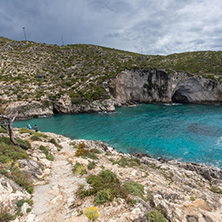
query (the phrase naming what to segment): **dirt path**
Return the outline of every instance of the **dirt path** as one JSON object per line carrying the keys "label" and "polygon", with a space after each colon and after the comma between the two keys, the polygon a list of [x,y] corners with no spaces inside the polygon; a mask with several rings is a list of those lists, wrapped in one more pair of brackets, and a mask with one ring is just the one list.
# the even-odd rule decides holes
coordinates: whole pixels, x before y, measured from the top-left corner
{"label": "dirt path", "polygon": [[25,221],[28,222],[61,222],[68,221],[71,216],[73,210],[69,207],[74,203],[74,193],[77,188],[79,183],[85,183],[85,178],[80,178],[74,177],[72,173],[72,165],[66,159],[75,151],[72,151],[69,145],[69,140],[60,143],[63,147],[62,151],[56,154],[53,162],[51,168],[51,173],[48,179],[48,184],[35,186],[35,190],[33,196],[33,208],[31,212],[27,217]]}

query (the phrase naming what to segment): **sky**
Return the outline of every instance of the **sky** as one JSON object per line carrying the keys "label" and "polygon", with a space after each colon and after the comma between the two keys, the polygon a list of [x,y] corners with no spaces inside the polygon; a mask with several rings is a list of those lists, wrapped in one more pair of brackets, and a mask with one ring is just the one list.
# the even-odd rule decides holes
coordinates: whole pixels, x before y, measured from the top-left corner
{"label": "sky", "polygon": [[16,40],[24,40],[24,29],[26,33],[27,40],[37,42],[60,45],[63,44],[91,44],[98,45],[150,55],[164,55],[189,51],[195,51],[212,50],[217,51],[222,49],[222,0],[0,0],[0,36]]}

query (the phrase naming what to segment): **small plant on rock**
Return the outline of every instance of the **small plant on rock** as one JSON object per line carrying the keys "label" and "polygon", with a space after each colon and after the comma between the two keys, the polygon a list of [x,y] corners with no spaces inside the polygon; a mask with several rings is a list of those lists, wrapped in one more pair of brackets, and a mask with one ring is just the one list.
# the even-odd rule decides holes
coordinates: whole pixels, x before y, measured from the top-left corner
{"label": "small plant on rock", "polygon": [[87,168],[78,162],[76,162],[75,166],[74,164],[73,173],[75,175],[83,175],[87,173],[86,169]]}
{"label": "small plant on rock", "polygon": [[90,219],[90,221],[94,221],[99,217],[99,213],[98,208],[93,206],[94,207],[91,207],[85,210],[84,213],[86,217]]}
{"label": "small plant on rock", "polygon": [[155,209],[156,210],[153,210],[147,213],[147,216],[148,222],[166,222],[166,219],[163,215],[159,210]]}

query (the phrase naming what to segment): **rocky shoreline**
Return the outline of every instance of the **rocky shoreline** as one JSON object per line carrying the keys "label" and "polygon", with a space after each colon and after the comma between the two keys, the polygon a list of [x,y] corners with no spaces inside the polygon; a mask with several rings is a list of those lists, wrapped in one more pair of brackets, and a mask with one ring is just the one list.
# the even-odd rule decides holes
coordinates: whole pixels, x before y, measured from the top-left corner
{"label": "rocky shoreline", "polygon": [[[185,222],[191,222],[195,221],[202,222],[218,222],[222,220],[222,170],[211,167],[193,163],[182,163],[174,160],[168,161],[162,159],[158,160],[150,158],[148,155],[138,154],[127,154],[119,153],[113,148],[99,141],[75,140],[51,133],[40,133],[34,138],[32,133],[28,132],[22,133],[17,128],[16,136],[22,139],[28,140],[32,147],[26,151],[28,152],[30,159],[17,160],[20,170],[32,179],[34,187],[34,193],[30,195],[26,191],[4,176],[0,176],[0,185],[1,189],[0,202],[5,205],[10,206],[10,213],[13,214],[18,211],[18,201],[21,200],[33,199],[33,205],[31,206],[25,201],[21,208],[22,214],[14,220],[18,222],[57,221],[76,221],[83,222],[88,220],[84,213],[85,209],[95,205],[95,198],[93,195],[81,197],[77,194],[81,185],[87,190],[92,186],[87,182],[90,175],[98,175],[102,172],[108,170],[115,174],[122,187],[126,184],[140,184],[142,188],[142,195],[131,193],[127,194],[129,199],[133,200],[133,204],[129,204],[124,198],[118,197],[97,206],[99,213],[98,221],[103,222],[148,221],[149,216],[156,214],[155,216],[163,219],[158,221]],[[46,147],[50,155],[55,156],[53,161],[48,160],[46,155],[40,148],[41,146]],[[73,172],[77,162],[85,169],[84,174]],[[76,155],[81,151],[80,146],[86,154],[81,155]],[[93,168],[88,166],[94,164]]]}

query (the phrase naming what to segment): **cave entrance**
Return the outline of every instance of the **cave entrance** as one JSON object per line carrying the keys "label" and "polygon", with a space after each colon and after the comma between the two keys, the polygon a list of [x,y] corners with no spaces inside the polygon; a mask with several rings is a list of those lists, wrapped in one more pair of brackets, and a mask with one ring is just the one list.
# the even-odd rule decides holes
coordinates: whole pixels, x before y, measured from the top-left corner
{"label": "cave entrance", "polygon": [[187,93],[186,91],[182,89],[177,89],[179,90],[176,90],[172,97],[171,101],[174,103],[188,103],[189,101],[186,95]]}

